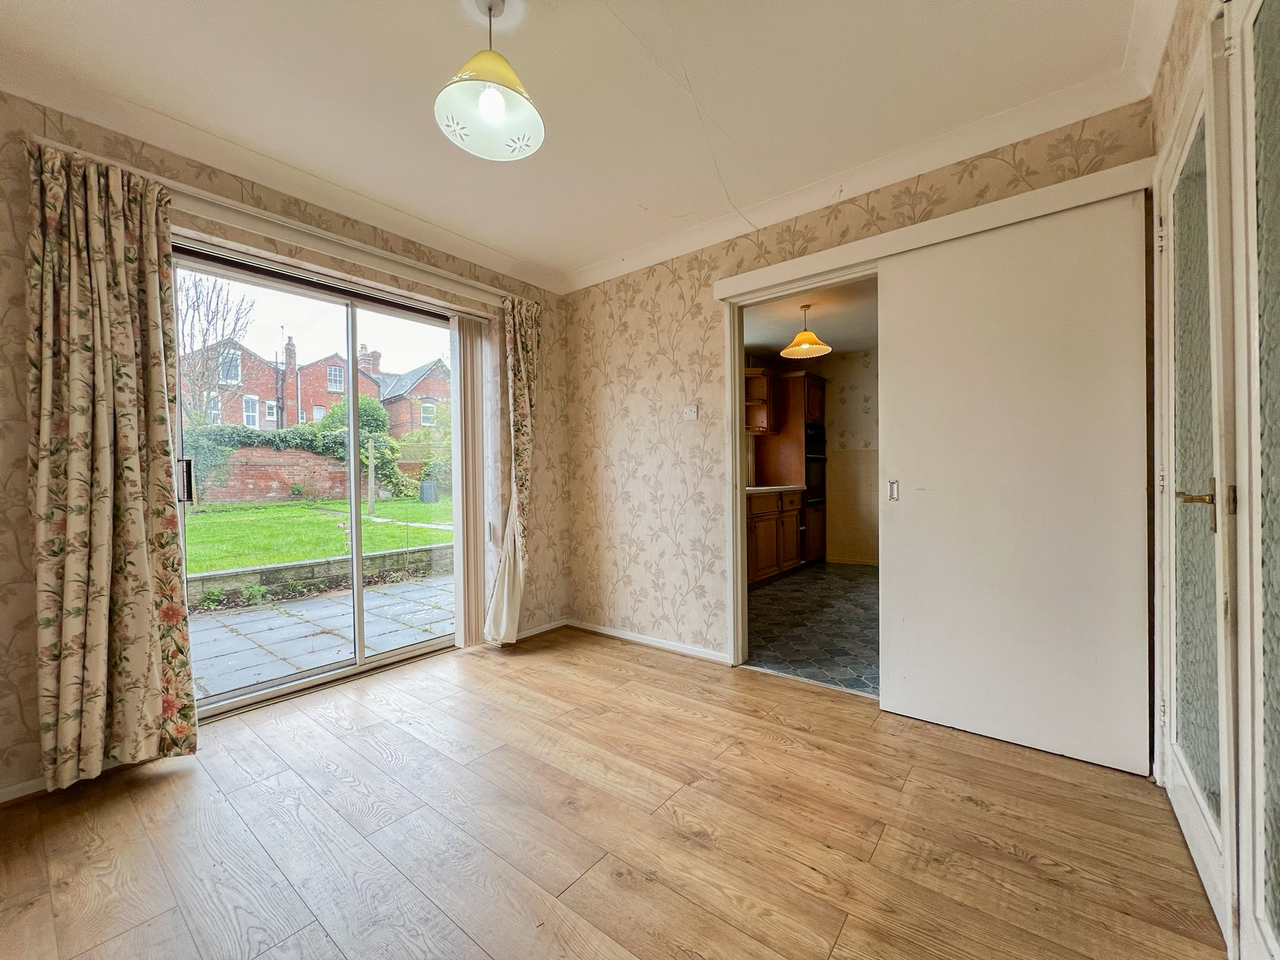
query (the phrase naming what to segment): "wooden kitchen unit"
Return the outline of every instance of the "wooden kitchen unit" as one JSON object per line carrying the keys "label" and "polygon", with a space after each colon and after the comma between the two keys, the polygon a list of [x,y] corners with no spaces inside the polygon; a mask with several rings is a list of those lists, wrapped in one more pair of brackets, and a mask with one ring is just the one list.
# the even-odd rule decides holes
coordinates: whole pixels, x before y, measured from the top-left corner
{"label": "wooden kitchen unit", "polygon": [[747,489],[747,549],[748,583],[753,583],[793,569],[801,564],[803,548],[800,519],[803,503],[804,487],[787,486],[769,488],[753,487]]}
{"label": "wooden kitchen unit", "polygon": [[752,451],[747,498],[747,579],[749,586],[774,578],[806,564],[826,557],[825,450],[825,378],[804,369],[776,372],[763,367],[747,367],[745,425]]}

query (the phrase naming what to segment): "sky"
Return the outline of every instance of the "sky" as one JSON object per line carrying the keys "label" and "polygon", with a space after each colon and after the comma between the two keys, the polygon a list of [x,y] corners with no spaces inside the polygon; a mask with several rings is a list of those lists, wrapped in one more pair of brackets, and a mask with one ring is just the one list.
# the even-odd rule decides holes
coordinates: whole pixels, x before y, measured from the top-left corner
{"label": "sky", "polygon": [[[283,345],[287,336],[294,337],[300,366],[336,353],[345,357],[347,350],[345,306],[235,280],[223,280],[230,286],[233,298],[244,294],[254,301],[251,325],[243,345],[268,360],[283,359]],[[402,373],[438,358],[450,362],[450,330],[405,318],[359,309],[356,317],[358,342],[382,353],[381,370],[388,373]]]}

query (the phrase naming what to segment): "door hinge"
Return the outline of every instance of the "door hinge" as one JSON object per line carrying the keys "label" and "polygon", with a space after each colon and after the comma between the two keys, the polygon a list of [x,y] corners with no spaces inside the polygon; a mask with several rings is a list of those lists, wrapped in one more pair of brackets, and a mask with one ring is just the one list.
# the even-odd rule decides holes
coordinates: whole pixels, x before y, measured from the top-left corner
{"label": "door hinge", "polygon": [[1224,589],[1223,598],[1223,611],[1224,619],[1229,621],[1231,614],[1230,608],[1229,593]]}
{"label": "door hinge", "polygon": [[1161,472],[1159,475],[1159,492],[1163,494],[1166,489],[1166,480],[1165,473]]}
{"label": "door hinge", "polygon": [[1158,252],[1163,253],[1165,249],[1165,242],[1164,219],[1161,214],[1158,218],[1158,229],[1156,235],[1157,246]]}
{"label": "door hinge", "polygon": [[1161,699],[1159,706],[1159,723],[1162,728],[1167,725],[1167,706],[1165,700]]}

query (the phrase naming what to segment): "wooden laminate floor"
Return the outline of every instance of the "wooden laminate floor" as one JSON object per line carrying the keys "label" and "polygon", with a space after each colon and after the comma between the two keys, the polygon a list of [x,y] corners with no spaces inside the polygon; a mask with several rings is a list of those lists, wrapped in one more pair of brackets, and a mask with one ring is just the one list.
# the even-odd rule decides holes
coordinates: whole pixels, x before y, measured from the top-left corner
{"label": "wooden laminate floor", "polygon": [[736,670],[594,635],[564,629],[504,650],[452,652],[202,727],[200,756],[115,771],[96,781],[0,811],[0,959],[370,960],[377,958],[824,960],[915,958],[1216,958],[1225,956],[1219,932],[1164,793],[1143,779],[884,713],[871,700],[753,671]]}

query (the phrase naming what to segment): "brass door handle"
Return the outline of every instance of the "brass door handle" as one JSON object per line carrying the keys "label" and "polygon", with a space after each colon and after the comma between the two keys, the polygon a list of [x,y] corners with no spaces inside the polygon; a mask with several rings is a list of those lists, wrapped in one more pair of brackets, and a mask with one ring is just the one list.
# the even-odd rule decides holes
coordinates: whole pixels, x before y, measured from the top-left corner
{"label": "brass door handle", "polygon": [[1209,481],[1209,493],[1200,495],[1195,495],[1180,491],[1176,491],[1175,495],[1180,502],[1188,504],[1202,504],[1211,506],[1211,532],[1217,533],[1216,488],[1216,478],[1211,477]]}
{"label": "brass door handle", "polygon": [[1211,505],[1215,503],[1215,495],[1212,493],[1201,495],[1194,495],[1183,492],[1177,492],[1176,495],[1179,500],[1184,503],[1201,504],[1207,504]]}

